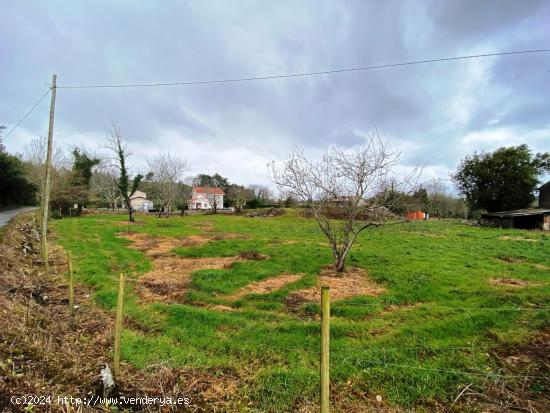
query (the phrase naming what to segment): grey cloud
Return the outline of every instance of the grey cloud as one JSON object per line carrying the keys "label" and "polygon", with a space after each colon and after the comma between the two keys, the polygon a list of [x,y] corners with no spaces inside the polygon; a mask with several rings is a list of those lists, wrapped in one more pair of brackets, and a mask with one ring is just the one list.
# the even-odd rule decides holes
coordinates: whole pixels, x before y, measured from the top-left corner
{"label": "grey cloud", "polygon": [[[9,125],[20,117],[43,89],[52,72],[59,73],[60,84],[129,83],[227,78],[297,72],[395,62],[461,54],[548,46],[550,5],[542,1],[439,1],[417,2],[397,1],[379,2],[351,1],[289,2],[264,1],[226,2],[103,2],[85,3],[56,1],[24,3],[13,0],[4,3],[0,40],[3,62],[0,66],[0,122]],[[153,152],[167,144],[161,140],[168,134],[174,139],[235,156],[234,148],[248,148],[263,157],[276,157],[287,152],[292,144],[321,149],[332,142],[347,146],[362,142],[358,132],[378,128],[382,134],[404,144],[403,162],[430,161],[453,170],[463,151],[457,148],[465,134],[493,127],[490,121],[498,118],[498,125],[523,130],[547,128],[550,55],[491,59],[481,81],[465,93],[461,84],[472,76],[472,62],[456,62],[304,78],[228,84],[145,89],[59,90],[56,128],[66,136],[72,131],[101,137],[108,133],[110,120],[121,127],[129,142],[143,145],[142,153]],[[46,132],[47,110],[46,103],[24,123],[25,130],[38,135]],[[458,126],[449,113],[463,92],[471,101],[465,123]],[[249,179],[241,169],[222,172]],[[7,148],[19,151],[16,133]],[[235,166],[243,163],[245,159],[233,159]]]}

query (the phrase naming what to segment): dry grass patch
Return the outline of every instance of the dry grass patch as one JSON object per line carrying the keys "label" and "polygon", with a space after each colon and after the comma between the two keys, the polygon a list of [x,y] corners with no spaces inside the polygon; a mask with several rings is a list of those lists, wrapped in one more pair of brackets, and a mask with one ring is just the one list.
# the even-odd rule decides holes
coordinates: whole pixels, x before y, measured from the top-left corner
{"label": "dry grass patch", "polygon": [[209,232],[214,231],[214,226],[212,222],[206,222],[205,220],[205,222],[198,224],[194,224],[193,227],[202,231],[204,231]]}
{"label": "dry grass patch", "polygon": [[265,280],[249,284],[236,292],[225,297],[234,300],[238,299],[250,294],[267,294],[278,290],[291,283],[298,281],[304,274],[283,274],[278,276],[269,278]]}
{"label": "dry grass patch", "polygon": [[519,236],[500,236],[499,239],[502,240],[520,241],[533,242],[538,242],[538,240],[536,239],[526,238]]}
{"label": "dry grass patch", "polygon": [[177,247],[185,247],[201,245],[208,243],[211,239],[211,238],[205,235],[192,235],[182,238],[158,237],[152,237],[151,235],[144,233],[139,233],[129,232],[127,233],[119,233],[118,237],[132,241],[132,248],[136,249],[146,254],[147,256],[154,257],[161,255],[171,254],[170,251]]}
{"label": "dry grass patch", "polygon": [[320,286],[326,286],[330,287],[331,300],[340,300],[364,295],[373,296],[377,296],[384,292],[384,288],[379,285],[368,277],[367,273],[364,269],[356,268],[348,268],[342,273],[338,273],[331,267],[324,269],[319,275],[318,285],[306,289],[295,291],[289,294],[288,298],[291,302],[310,301],[319,302],[321,297]]}
{"label": "dry grass patch", "polygon": [[510,278],[491,278],[489,281],[492,285],[504,287],[519,288],[533,286],[540,286],[541,284],[528,281]]}
{"label": "dry grass patch", "polygon": [[181,301],[184,297],[188,287],[192,279],[192,273],[199,270],[212,269],[221,269],[228,268],[231,264],[240,259],[233,257],[184,258],[176,256],[164,256],[156,258],[153,262],[153,269],[139,278],[136,287],[136,292],[146,301]]}

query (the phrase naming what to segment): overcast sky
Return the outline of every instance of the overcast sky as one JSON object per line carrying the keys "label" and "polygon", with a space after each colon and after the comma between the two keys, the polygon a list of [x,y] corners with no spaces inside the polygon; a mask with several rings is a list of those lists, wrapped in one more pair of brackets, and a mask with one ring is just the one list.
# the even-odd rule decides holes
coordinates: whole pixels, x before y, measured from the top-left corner
{"label": "overcast sky", "polygon": [[[505,51],[550,48],[550,1],[521,0],[357,1],[284,0],[274,1],[33,1],[3,0],[0,27],[0,122],[10,129],[44,92],[53,72],[58,74],[58,85],[168,82],[272,75],[401,62],[405,61]],[[360,143],[374,127],[402,152],[402,164],[426,163],[425,177],[447,178],[462,157],[474,151],[492,150],[501,146],[526,143],[535,151],[550,151],[550,53],[459,61],[310,77],[223,84],[129,89],[58,89],[54,140],[65,146],[82,145],[94,150],[102,145],[113,121],[135,152],[130,162],[135,170],[145,171],[145,158],[167,149],[188,159],[193,174],[218,172],[236,183],[268,183],[267,162],[283,159],[296,144],[315,157],[330,143],[348,147]],[[22,152],[29,140],[47,134],[49,98],[4,142],[10,152]]]}

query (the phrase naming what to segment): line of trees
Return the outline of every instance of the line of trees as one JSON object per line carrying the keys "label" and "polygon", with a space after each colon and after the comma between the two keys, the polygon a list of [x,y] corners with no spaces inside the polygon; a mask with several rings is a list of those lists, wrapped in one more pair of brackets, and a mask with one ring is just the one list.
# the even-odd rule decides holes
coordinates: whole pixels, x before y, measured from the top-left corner
{"label": "line of trees", "polygon": [[465,197],[471,209],[476,210],[484,210],[489,212],[514,210],[533,206],[535,201],[534,193],[540,183],[540,178],[546,173],[550,172],[550,153],[533,153],[526,144],[513,147],[502,147],[493,152],[481,152],[465,157],[460,163],[452,178],[461,194]]}
{"label": "line of trees", "polygon": [[[120,129],[113,125],[110,134],[106,139],[104,146],[97,153],[83,147],[75,147],[69,151],[54,143],[52,158],[51,212],[55,216],[79,215],[85,207],[95,207],[113,209],[128,209],[129,220],[133,221],[135,212],[130,198],[138,190],[144,191],[152,202],[159,217],[164,213],[167,217],[172,211],[186,209],[192,190],[192,186],[200,186],[221,188],[225,192],[224,205],[216,205],[216,199],[211,200],[215,209],[225,207],[234,207],[238,212],[244,208],[253,208],[274,203],[275,199],[268,186],[258,185],[244,186],[234,183],[217,173],[213,175],[201,174],[192,179],[191,185],[184,183],[184,175],[189,169],[186,160],[169,152],[161,152],[147,160],[147,169],[141,173],[132,170],[130,166],[132,151],[126,142]],[[33,204],[40,202],[45,169],[46,139],[38,138],[33,140],[25,147],[23,155],[13,156],[6,153],[0,142],[0,205]]]}
{"label": "line of trees", "polygon": [[2,138],[2,134],[5,129],[3,125],[0,128],[0,207],[4,207],[14,205],[34,205],[36,202],[36,195],[38,187],[28,180],[25,171],[25,162],[19,157],[11,155],[7,152],[3,144]]}

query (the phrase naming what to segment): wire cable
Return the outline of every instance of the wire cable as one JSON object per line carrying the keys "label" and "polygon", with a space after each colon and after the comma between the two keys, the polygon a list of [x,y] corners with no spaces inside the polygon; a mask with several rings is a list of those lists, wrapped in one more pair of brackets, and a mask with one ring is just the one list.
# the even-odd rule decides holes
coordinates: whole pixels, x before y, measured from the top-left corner
{"label": "wire cable", "polygon": [[469,372],[457,370],[447,369],[429,368],[389,362],[373,360],[365,360],[362,362],[386,366],[390,366],[404,368],[428,371],[438,372],[462,375],[468,375],[484,377],[490,377],[509,378],[513,379],[524,378],[544,380],[550,380],[550,376],[524,375],[513,375],[499,374],[487,372]]}
{"label": "wire cable", "polygon": [[378,65],[335,69],[331,70],[274,75],[223,79],[215,79],[199,81],[187,81],[173,82],[153,83],[107,84],[74,85],[56,86],[60,89],[82,89],[105,88],[122,88],[145,87],[179,86],[230,83],[266,80],[303,77],[370,70],[432,63],[490,57],[517,55],[540,53],[549,53],[550,49],[536,49],[532,50],[527,50],[491,53],[440,58],[413,61]]}
{"label": "wire cable", "polygon": [[42,101],[51,91],[51,89],[47,89],[49,90],[43,95],[39,98],[39,99],[33,106],[9,132],[4,136],[4,140],[5,139],[11,135],[23,122],[38,106]]}

